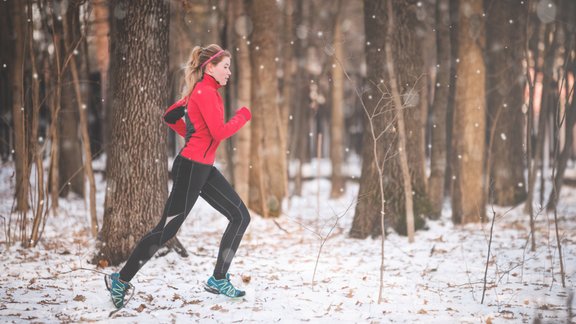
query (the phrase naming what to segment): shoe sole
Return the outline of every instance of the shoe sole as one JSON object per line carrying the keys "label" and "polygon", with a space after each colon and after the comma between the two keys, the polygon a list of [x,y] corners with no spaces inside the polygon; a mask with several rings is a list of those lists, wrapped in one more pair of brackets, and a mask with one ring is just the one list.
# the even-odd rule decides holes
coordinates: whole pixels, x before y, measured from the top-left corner
{"label": "shoe sole", "polygon": [[[220,295],[221,293],[215,288],[209,286],[205,284],[204,285],[204,289],[208,292],[213,294]],[[222,294],[222,295],[227,297],[230,298],[234,299],[235,298],[239,298],[245,296],[245,293],[239,296],[232,297]]]}
{"label": "shoe sole", "polygon": [[221,293],[216,289],[207,285],[204,285],[204,288],[207,292],[218,295]]}
{"label": "shoe sole", "polygon": [[110,275],[105,274],[104,277],[105,284],[108,291],[110,291],[111,284],[111,280]]}

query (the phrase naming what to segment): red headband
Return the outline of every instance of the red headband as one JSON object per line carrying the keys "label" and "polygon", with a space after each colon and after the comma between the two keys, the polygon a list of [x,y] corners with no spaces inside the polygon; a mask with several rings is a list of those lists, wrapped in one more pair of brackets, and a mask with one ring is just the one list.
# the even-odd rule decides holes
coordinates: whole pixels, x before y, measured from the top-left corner
{"label": "red headband", "polygon": [[215,58],[222,54],[223,52],[224,54],[224,50],[221,50],[219,51],[215,54],[212,56],[201,65],[201,69],[211,61]]}

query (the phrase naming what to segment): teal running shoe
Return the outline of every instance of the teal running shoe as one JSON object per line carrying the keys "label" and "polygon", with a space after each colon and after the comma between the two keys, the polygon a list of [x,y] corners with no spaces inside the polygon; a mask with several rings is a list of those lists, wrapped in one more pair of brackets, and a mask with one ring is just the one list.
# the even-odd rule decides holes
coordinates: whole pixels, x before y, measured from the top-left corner
{"label": "teal running shoe", "polygon": [[222,279],[216,279],[213,275],[209,278],[205,286],[205,290],[211,293],[218,294],[222,294],[229,297],[233,298],[237,297],[241,297],[245,295],[245,291],[240,290],[235,288],[230,281],[230,275],[226,273],[226,278]]}
{"label": "teal running shoe", "polygon": [[118,309],[122,308],[125,304],[124,303],[124,299],[126,294],[128,290],[131,286],[128,282],[121,280],[119,273],[114,273],[109,276],[106,276],[105,279],[106,285],[111,295],[112,301],[115,307]]}

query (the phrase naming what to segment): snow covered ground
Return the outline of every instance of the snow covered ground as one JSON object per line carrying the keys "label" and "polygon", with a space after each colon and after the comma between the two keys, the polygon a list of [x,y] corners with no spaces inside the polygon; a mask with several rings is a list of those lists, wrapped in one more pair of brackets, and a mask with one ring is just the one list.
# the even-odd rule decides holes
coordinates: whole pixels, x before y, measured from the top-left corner
{"label": "snow covered ground", "polygon": [[[13,167],[7,164],[0,167],[0,219],[3,223],[0,237],[0,322],[11,323],[33,322],[38,323],[98,322],[113,323],[276,323],[531,323],[538,317],[545,323],[570,323],[569,309],[576,309],[576,301],[567,306],[576,281],[576,189],[568,187],[563,189],[558,210],[567,288],[562,288],[558,254],[552,216],[542,212],[537,219],[537,251],[530,252],[528,217],[522,213],[522,206],[512,210],[497,208],[485,299],[481,302],[490,229],[490,223],[454,227],[450,220],[450,207],[447,202],[441,221],[428,222],[429,230],[416,232],[416,243],[409,244],[406,238],[391,233],[385,242],[385,262],[383,302],[378,304],[381,239],[356,240],[348,238],[358,186],[356,182],[349,183],[344,198],[329,200],[330,183],[326,180],[305,183],[303,198],[295,198],[285,206],[286,214],[274,221],[254,215],[231,269],[233,283],[247,291],[245,298],[232,300],[205,292],[201,286],[211,273],[226,220],[201,200],[188,217],[178,236],[191,254],[187,259],[173,253],[150,260],[134,279],[135,293],[125,309],[109,317],[113,308],[101,274],[92,271],[114,272],[116,267],[99,269],[88,263],[95,249],[95,240],[90,237],[87,210],[83,200],[61,200],[61,215],[49,217],[43,240],[34,249],[24,249],[17,245],[6,248],[6,223],[12,203]],[[102,216],[104,184],[99,180],[99,215]],[[320,191],[320,206],[316,205],[318,187]],[[313,165],[308,167],[312,176],[316,173]],[[315,282],[312,281],[316,264]]]}

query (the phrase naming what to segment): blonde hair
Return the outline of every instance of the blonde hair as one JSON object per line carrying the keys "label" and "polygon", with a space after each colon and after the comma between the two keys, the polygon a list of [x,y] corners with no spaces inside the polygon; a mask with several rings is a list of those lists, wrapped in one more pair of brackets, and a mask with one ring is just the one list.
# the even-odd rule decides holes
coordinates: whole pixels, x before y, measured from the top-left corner
{"label": "blonde hair", "polygon": [[[231,57],[230,53],[226,50],[223,50],[218,44],[211,44],[204,48],[196,45],[192,50],[185,69],[185,86],[182,95],[183,98],[189,95],[194,88],[197,82],[199,82],[203,77],[207,61],[211,58],[213,59],[208,63],[215,65],[219,63],[225,57]],[[222,54],[212,58],[215,55],[222,50]]]}

